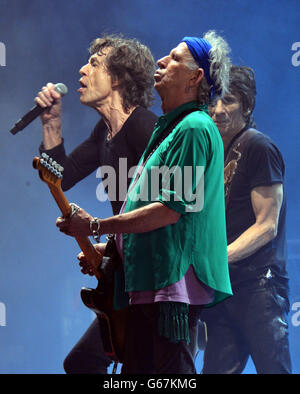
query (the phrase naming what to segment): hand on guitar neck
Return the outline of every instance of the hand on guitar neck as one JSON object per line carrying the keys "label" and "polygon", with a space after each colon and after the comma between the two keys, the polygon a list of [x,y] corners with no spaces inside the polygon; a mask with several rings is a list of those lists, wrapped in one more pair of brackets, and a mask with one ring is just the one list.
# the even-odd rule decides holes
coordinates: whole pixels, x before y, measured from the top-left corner
{"label": "hand on guitar neck", "polygon": [[[86,258],[86,257],[83,252],[80,252],[77,256],[78,261],[79,259],[79,266],[81,267],[81,271],[83,274],[87,274],[91,276],[95,275],[94,274],[94,270],[93,268]],[[104,255],[105,250],[106,246],[106,243],[98,243],[100,244],[95,244],[93,245],[99,255],[99,264],[101,264],[103,255]]]}
{"label": "hand on guitar neck", "polygon": [[79,208],[76,212],[68,217],[58,217],[56,221],[56,225],[60,231],[65,233],[66,235],[73,236],[83,236],[83,237],[92,235],[90,228],[90,223],[94,218],[82,208]]}

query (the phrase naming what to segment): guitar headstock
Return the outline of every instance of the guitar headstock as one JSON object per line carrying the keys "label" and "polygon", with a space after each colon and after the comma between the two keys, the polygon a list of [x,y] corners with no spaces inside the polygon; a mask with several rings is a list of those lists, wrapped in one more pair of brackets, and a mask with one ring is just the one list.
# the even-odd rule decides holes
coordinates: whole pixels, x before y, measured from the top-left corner
{"label": "guitar headstock", "polygon": [[40,158],[36,157],[33,160],[33,167],[39,171],[39,175],[41,179],[51,187],[60,188],[61,185],[62,175],[64,168],[55,161],[48,155],[43,152]]}

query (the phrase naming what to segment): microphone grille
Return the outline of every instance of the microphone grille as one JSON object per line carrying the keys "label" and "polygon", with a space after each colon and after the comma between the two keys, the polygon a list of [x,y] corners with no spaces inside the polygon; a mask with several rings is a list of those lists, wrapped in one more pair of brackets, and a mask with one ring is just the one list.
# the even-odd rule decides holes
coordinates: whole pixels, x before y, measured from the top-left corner
{"label": "microphone grille", "polygon": [[60,93],[61,96],[63,96],[68,93],[68,89],[66,85],[62,83],[58,83],[54,85],[56,86],[54,87],[57,92]]}

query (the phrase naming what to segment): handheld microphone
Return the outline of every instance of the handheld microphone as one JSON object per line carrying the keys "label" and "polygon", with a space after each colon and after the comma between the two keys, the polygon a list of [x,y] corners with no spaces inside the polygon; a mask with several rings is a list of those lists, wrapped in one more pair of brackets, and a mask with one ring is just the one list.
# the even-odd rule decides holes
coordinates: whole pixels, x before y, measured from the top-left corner
{"label": "handheld microphone", "polygon": [[[38,105],[36,105],[19,120],[10,131],[14,136],[17,133],[22,130],[35,119],[39,116],[40,116],[43,111],[47,109],[48,108],[43,108]],[[62,83],[57,83],[54,88],[62,96],[64,96],[68,91],[67,86]]]}

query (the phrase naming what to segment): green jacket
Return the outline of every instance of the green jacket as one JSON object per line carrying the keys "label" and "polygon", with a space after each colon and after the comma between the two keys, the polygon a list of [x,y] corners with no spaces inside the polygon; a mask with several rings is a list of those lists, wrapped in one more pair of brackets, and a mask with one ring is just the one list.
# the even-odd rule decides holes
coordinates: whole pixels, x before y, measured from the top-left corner
{"label": "green jacket", "polygon": [[[125,213],[154,202],[159,201],[182,215],[176,224],[166,226],[150,232],[135,234],[123,234],[123,247],[126,291],[156,290],[177,282],[184,276],[191,264],[194,268],[195,272],[200,280],[215,290],[215,298],[211,306],[232,294],[228,268],[224,198],[224,168],[223,145],[217,128],[208,114],[206,105],[187,115],[163,141],[148,160],[138,180],[132,181],[128,192]],[[164,129],[182,112],[198,106],[195,101],[183,105],[159,118],[155,130],[141,159],[140,164],[145,160]],[[160,177],[156,176],[160,170]]]}

